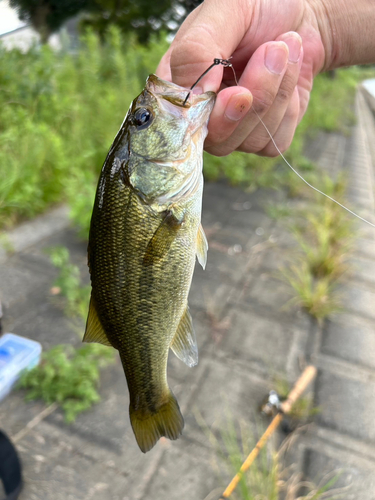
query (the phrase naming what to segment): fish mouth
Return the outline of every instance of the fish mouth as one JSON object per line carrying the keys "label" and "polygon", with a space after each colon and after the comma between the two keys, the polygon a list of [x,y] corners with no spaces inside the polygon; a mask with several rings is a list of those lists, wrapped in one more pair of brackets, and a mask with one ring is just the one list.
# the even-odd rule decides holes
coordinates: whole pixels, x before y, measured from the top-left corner
{"label": "fish mouth", "polygon": [[183,108],[188,109],[200,103],[207,101],[207,104],[216,98],[216,93],[211,91],[200,94],[193,94],[191,90],[160,78],[153,74],[150,74],[146,82],[146,90],[153,94],[156,98],[161,98],[170,102],[174,105]]}

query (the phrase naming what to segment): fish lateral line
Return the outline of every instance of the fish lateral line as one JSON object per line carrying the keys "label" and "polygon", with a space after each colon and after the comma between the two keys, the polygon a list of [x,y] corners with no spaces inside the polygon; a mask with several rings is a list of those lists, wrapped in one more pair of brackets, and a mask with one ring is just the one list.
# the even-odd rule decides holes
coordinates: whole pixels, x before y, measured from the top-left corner
{"label": "fish lateral line", "polygon": [[288,162],[283,154],[278,147],[272,135],[262,119],[254,108],[252,108],[253,111],[258,118],[261,123],[269,136],[274,146],[284,161],[288,166],[305,184],[316,192],[322,195],[342,208],[357,218],[371,226],[375,228],[375,224],[362,217],[339,202],[333,198],[317,188],[312,185]]}

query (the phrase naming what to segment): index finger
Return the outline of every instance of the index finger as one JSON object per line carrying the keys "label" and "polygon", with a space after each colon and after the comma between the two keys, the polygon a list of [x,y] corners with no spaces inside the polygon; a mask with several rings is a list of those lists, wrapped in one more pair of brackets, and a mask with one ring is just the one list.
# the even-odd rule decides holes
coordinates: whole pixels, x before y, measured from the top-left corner
{"label": "index finger", "polygon": [[[171,45],[162,58],[155,72],[157,76],[163,79],[168,81],[172,81],[171,69],[170,64],[171,55],[173,48],[173,41]],[[179,36],[181,37],[183,33],[185,33],[193,23],[201,8],[202,8],[202,3],[190,13],[184,21],[178,31],[177,37]]]}
{"label": "index finger", "polygon": [[[194,82],[212,63],[215,58],[228,59],[238,46],[243,38],[250,23],[249,18],[252,14],[251,10],[245,1],[239,0],[234,5],[226,0],[218,0],[211,2],[206,0],[200,7],[192,22],[187,20],[190,24],[186,30],[183,24],[171,46],[170,60],[171,76],[173,82],[184,87],[190,87]],[[217,65],[204,78],[200,84],[204,91],[218,91],[222,80],[223,67]]]}

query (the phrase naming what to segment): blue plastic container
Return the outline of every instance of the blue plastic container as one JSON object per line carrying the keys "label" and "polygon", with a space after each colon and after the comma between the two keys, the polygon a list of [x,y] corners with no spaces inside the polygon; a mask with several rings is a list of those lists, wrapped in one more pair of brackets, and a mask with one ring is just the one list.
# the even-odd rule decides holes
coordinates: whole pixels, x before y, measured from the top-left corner
{"label": "blue plastic container", "polygon": [[21,372],[26,369],[30,369],[34,367],[39,363],[42,350],[41,344],[35,341],[21,337],[11,333],[5,333],[0,339],[0,401],[9,393],[20,376]]}

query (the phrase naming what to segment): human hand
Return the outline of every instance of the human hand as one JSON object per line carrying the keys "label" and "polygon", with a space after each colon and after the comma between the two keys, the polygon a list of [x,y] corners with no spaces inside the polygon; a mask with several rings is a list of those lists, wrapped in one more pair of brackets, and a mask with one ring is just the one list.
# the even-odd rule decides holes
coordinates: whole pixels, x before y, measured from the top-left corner
{"label": "human hand", "polygon": [[182,25],[169,49],[162,59],[157,70],[158,76],[188,88],[212,63],[214,58],[230,59],[239,81],[236,87],[231,68],[215,67],[201,80],[194,91],[198,93],[211,90],[219,93],[210,119],[205,148],[210,153],[222,157],[236,150],[267,156],[277,156],[277,152],[268,134],[255,113],[251,111],[252,106],[262,119],[282,153],[290,146],[297,125],[306,111],[314,76],[326,65],[327,52],[322,39],[320,22],[309,0],[207,0],[190,14]]}

